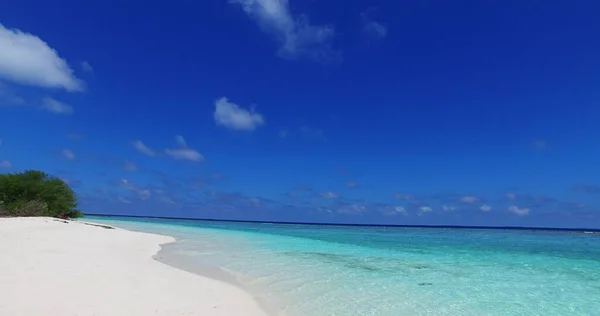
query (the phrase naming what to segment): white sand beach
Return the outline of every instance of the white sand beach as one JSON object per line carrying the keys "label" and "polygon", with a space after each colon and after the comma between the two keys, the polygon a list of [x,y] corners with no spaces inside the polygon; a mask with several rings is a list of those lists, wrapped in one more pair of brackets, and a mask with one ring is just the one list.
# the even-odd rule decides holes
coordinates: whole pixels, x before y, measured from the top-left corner
{"label": "white sand beach", "polygon": [[159,245],[175,241],[171,237],[127,231],[120,229],[107,229],[71,221],[67,223],[49,218],[0,218],[0,315],[20,316],[25,315],[69,316],[73,315],[116,316],[180,315],[261,316],[266,315],[251,295],[232,285],[183,271],[158,262],[152,258],[160,249]]}

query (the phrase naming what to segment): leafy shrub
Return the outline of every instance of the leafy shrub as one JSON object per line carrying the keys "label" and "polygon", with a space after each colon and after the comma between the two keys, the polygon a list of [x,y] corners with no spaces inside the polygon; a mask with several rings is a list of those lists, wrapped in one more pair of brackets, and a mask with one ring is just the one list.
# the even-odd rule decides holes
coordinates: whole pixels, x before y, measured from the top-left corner
{"label": "leafy shrub", "polygon": [[40,171],[29,170],[21,173],[7,174],[0,174],[0,216],[39,216],[62,217],[70,217],[72,218],[84,216],[77,208],[77,199],[74,193],[68,185],[62,180]]}
{"label": "leafy shrub", "polygon": [[32,201],[20,201],[14,204],[14,208],[12,210],[12,216],[41,216],[38,214],[45,214],[47,210],[47,205],[44,201],[34,200]]}

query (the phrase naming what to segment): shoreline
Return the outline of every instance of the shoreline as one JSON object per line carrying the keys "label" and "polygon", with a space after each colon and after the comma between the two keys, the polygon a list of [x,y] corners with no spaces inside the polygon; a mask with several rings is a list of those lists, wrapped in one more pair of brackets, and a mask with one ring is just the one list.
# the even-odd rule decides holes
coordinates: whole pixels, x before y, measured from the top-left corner
{"label": "shoreline", "polygon": [[266,314],[266,316],[291,316],[284,313],[285,306],[271,299],[264,299],[258,296],[249,289],[241,282],[237,279],[234,273],[223,269],[218,266],[206,264],[199,265],[195,262],[188,263],[189,259],[181,258],[170,252],[169,247],[174,246],[179,241],[174,236],[175,241],[159,245],[161,249],[153,256],[153,259],[163,264],[173,268],[218,281],[222,282],[240,289],[252,297]]}
{"label": "shoreline", "polygon": [[116,227],[109,229],[92,222],[82,221],[67,221],[51,218],[35,217],[31,218],[0,218],[0,270],[4,272],[0,276],[0,314],[13,315],[141,315],[171,315],[268,316],[273,314],[268,312],[257,298],[242,288],[206,274],[199,274],[176,267],[161,260],[161,252],[165,246],[176,242],[175,237],[127,230]]}
{"label": "shoreline", "polygon": [[163,264],[176,269],[181,270],[203,277],[222,282],[240,289],[252,297],[266,314],[266,316],[291,316],[286,313],[286,307],[284,303],[279,300],[271,298],[263,298],[256,292],[251,289],[241,281],[237,277],[235,273],[222,268],[217,265],[205,264],[199,264],[186,256],[177,254],[177,249],[169,249],[178,247],[180,242],[179,238],[167,234],[148,232],[141,230],[130,229],[92,221],[76,219],[74,221],[84,224],[107,228],[123,230],[139,233],[144,233],[172,238],[173,240],[159,245],[160,249],[152,256],[153,259]]}
{"label": "shoreline", "polygon": [[228,284],[242,290],[253,298],[267,316],[290,316],[285,313],[285,305],[278,301],[271,299],[264,299],[259,296],[237,279],[235,274],[220,267],[215,265],[206,264],[198,265],[197,262],[188,262],[190,259],[184,256],[180,256],[175,253],[169,248],[178,246],[179,239],[173,236],[162,234],[150,233],[142,231],[133,230],[105,224],[101,224],[91,221],[75,219],[76,222],[89,225],[105,228],[123,230],[138,233],[148,234],[168,237],[174,240],[159,245],[159,249],[151,258],[172,268],[185,271],[193,274]]}
{"label": "shoreline", "polygon": [[[148,234],[168,237],[174,240],[167,242],[158,245],[159,249],[151,258],[157,261],[172,268],[184,271],[203,277],[228,284],[242,290],[253,298],[267,316],[287,316],[284,311],[285,306],[277,303],[272,300],[263,299],[257,296],[241,282],[237,279],[233,273],[225,270],[215,265],[197,265],[197,263],[187,264],[187,259],[183,258],[176,259],[177,255],[173,254],[168,248],[177,246],[179,239],[173,236],[146,232],[127,229],[116,226],[75,219],[71,221],[107,229],[115,229],[128,231],[136,233]],[[63,221],[67,220],[57,219]]]}

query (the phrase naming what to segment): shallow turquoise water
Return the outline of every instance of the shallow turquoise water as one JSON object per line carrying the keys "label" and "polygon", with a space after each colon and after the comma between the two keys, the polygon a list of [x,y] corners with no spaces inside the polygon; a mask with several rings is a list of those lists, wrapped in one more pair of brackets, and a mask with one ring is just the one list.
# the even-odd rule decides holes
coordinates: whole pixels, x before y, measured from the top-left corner
{"label": "shallow turquoise water", "polygon": [[185,262],[188,267],[219,267],[259,298],[283,308],[284,315],[303,316],[364,315],[471,315],[475,316],[490,315],[504,316],[511,315],[600,315],[600,235],[557,232],[504,230],[318,226],[172,220],[88,217],[88,221],[110,224],[127,229],[170,235],[178,238],[178,242],[165,248],[161,255]]}

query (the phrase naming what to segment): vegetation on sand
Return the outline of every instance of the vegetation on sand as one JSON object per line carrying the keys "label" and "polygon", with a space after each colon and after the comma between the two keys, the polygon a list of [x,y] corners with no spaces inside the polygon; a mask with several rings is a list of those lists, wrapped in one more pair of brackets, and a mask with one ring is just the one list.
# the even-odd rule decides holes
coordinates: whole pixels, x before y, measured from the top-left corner
{"label": "vegetation on sand", "polygon": [[77,199],[75,194],[72,190],[62,179],[51,176],[41,171],[29,170],[21,173],[0,174],[0,217],[13,216],[36,216],[63,217],[74,218],[84,216],[77,208]]}

